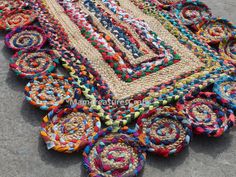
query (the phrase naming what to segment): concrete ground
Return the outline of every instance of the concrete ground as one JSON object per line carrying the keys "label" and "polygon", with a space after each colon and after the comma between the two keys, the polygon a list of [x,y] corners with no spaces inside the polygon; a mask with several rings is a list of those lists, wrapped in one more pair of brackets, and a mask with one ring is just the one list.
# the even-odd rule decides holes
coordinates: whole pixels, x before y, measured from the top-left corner
{"label": "concrete ground", "polygon": [[[39,136],[39,130],[41,119],[45,113],[38,110],[28,104],[24,99],[24,87],[27,82],[16,77],[8,68],[9,58],[12,54],[3,44],[4,34],[0,33],[0,40],[0,120],[0,177],[72,177],[87,176],[82,165],[80,153],[69,155],[62,154],[52,151],[48,151],[43,141]],[[229,133],[218,139],[199,137],[195,137],[189,148],[177,156],[167,159],[161,158],[154,155],[148,154],[146,165],[141,176],[146,177],[231,177],[236,176],[236,132],[235,129]],[[224,17],[236,24],[236,0],[204,0],[212,9],[213,15]]]}

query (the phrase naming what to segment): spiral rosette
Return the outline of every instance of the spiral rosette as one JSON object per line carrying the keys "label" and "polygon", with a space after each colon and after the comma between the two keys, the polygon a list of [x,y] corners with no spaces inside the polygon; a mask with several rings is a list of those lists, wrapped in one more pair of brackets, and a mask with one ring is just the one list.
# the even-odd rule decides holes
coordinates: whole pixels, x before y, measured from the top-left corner
{"label": "spiral rosette", "polygon": [[215,44],[213,43],[218,43],[225,38],[229,37],[231,34],[231,33],[235,31],[235,26],[227,20],[225,19],[220,19],[214,18],[209,21],[209,22],[204,24],[197,33],[198,36],[203,40],[208,43],[210,43]]}
{"label": "spiral rosette", "polygon": [[170,155],[176,154],[182,151],[190,142],[192,135],[191,128],[191,124],[186,117],[182,112],[178,112],[174,107],[170,107],[166,106],[158,109],[149,111],[148,113],[142,115],[137,121],[136,128],[139,134],[139,138],[143,145],[147,146],[148,151],[155,153],[161,156],[167,157]]}
{"label": "spiral rosette", "polygon": [[73,98],[74,92],[74,86],[73,79],[69,77],[69,78],[60,75],[54,74],[49,74],[51,75],[42,76],[34,78],[35,79],[31,81],[26,85],[25,90],[26,100],[31,104],[43,110],[51,110],[61,105],[66,101],[68,101]]}
{"label": "spiral rosette", "polygon": [[181,20],[184,25],[189,26],[196,30],[200,27],[211,18],[212,14],[208,6],[201,2],[197,1],[191,1],[187,0],[179,3],[174,6],[173,10],[172,10],[176,17]]}
{"label": "spiral rosette", "polygon": [[23,27],[17,28],[13,31],[7,34],[5,38],[5,42],[6,46],[16,51],[22,50],[27,51],[37,50],[41,48],[45,43],[47,39],[47,38],[44,32],[41,28],[34,26],[25,26]]}
{"label": "spiral rosette", "polygon": [[4,14],[2,18],[0,18],[0,29],[7,30],[11,30],[17,27],[23,27],[23,26],[31,24],[36,18],[38,16],[33,12],[35,11],[29,10],[16,10],[12,11],[10,13]]}
{"label": "spiral rosette", "polygon": [[99,117],[94,110],[90,109],[91,108],[84,106],[79,105],[75,106],[61,109],[57,108],[48,113],[48,115],[43,118],[43,122],[41,126],[41,135],[44,140],[46,144],[48,149],[53,149],[59,152],[67,153],[71,153],[80,150],[86,146],[91,138],[99,131],[101,127],[101,123]]}
{"label": "spiral rosette", "polygon": [[32,79],[35,77],[46,75],[52,72],[55,68],[57,63],[58,63],[58,59],[53,50],[39,50],[35,52],[24,52],[20,51],[15,54],[10,60],[10,67],[16,74],[17,75],[23,78]]}
{"label": "spiral rosette", "polygon": [[219,137],[231,127],[234,125],[235,118],[232,110],[222,106],[225,104],[221,101],[223,100],[218,100],[216,94],[211,92],[201,92],[197,95],[193,94],[192,93],[187,95],[177,103],[177,105],[178,109],[185,112],[188,116],[193,128],[193,132],[197,134],[201,134],[206,135],[212,137]]}
{"label": "spiral rosette", "polygon": [[24,5],[24,1],[22,0],[0,0],[0,13],[5,13],[15,9],[19,9]]}
{"label": "spiral rosette", "polygon": [[218,95],[219,95],[222,100],[222,102],[225,102],[228,106],[234,110],[236,110],[236,77],[230,76],[232,77],[227,76],[223,76],[214,83],[213,91]]}
{"label": "spiral rosette", "polygon": [[89,173],[89,176],[94,177],[103,177],[118,176],[127,177],[136,176],[142,169],[144,165],[146,158],[146,154],[143,150],[134,136],[129,134],[125,130],[120,130],[119,133],[112,133],[112,128],[110,127],[106,129],[99,132],[85,149],[83,154],[84,158],[84,164],[87,169]]}
{"label": "spiral rosette", "polygon": [[222,40],[219,45],[219,52],[224,59],[232,61],[234,63],[236,63],[236,34],[235,34],[231,36]]}

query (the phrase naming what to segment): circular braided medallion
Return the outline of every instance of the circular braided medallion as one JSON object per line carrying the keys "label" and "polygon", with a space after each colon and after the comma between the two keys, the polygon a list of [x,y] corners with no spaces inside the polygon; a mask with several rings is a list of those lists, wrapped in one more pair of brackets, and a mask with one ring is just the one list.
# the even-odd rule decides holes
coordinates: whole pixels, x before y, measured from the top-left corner
{"label": "circular braided medallion", "polygon": [[218,137],[220,136],[231,127],[233,126],[234,122],[234,116],[233,112],[225,107],[221,106],[223,104],[221,100],[216,100],[217,96],[215,93],[207,92],[200,92],[197,96],[195,95],[189,94],[187,95],[177,103],[177,108],[178,106],[179,110],[183,110],[188,116],[191,123],[193,127],[194,133],[199,134],[204,134],[208,136]]}
{"label": "circular braided medallion", "polygon": [[25,3],[21,0],[0,0],[0,14],[1,12],[5,13],[10,11],[14,9],[20,9],[24,4]]}
{"label": "circular braided medallion", "polygon": [[48,113],[47,117],[44,117],[43,122],[41,126],[41,135],[47,145],[47,149],[53,149],[60,152],[69,153],[79,150],[83,148],[87,145],[89,140],[100,130],[101,126],[100,120],[97,114],[91,109],[85,106],[78,105],[72,107],[61,109],[55,109]]}
{"label": "circular braided medallion", "polygon": [[16,51],[22,50],[26,51],[31,50],[37,50],[41,48],[45,43],[47,39],[45,34],[43,30],[41,28],[34,26],[25,26],[23,27],[17,28],[13,31],[6,35],[5,40],[5,44],[10,48]]}
{"label": "circular braided medallion", "polygon": [[119,133],[111,133],[111,128],[107,128],[106,130],[103,130],[96,135],[90,143],[85,149],[83,154],[84,158],[84,164],[87,169],[89,173],[89,176],[94,177],[109,177],[113,176],[126,177],[136,176],[142,169],[144,165],[146,157],[146,153],[142,150],[137,140],[131,135],[126,134],[125,132],[119,131]]}
{"label": "circular braided medallion", "polygon": [[173,12],[177,18],[178,18],[182,21],[184,25],[193,27],[196,30],[200,27],[207,21],[211,18],[212,14],[209,9],[204,3],[196,1],[197,2],[193,1],[194,2],[183,2],[179,3],[173,8]]}
{"label": "circular braided medallion", "polygon": [[56,67],[56,63],[58,63],[58,60],[55,54],[52,50],[38,50],[40,51],[32,52],[23,52],[21,51],[16,53],[10,60],[10,68],[18,75],[23,78],[25,78],[32,79],[32,78],[48,74],[52,72],[55,68]]}
{"label": "circular braided medallion", "polygon": [[140,135],[140,140],[142,144],[148,147],[148,151],[156,153],[159,155],[166,157],[170,155],[175,154],[183,150],[189,143],[192,135],[191,130],[191,124],[182,112],[177,112],[175,108],[171,107],[164,107],[159,109],[151,111],[143,115],[138,119],[136,127]]}
{"label": "circular braided medallion", "polygon": [[219,19],[213,18],[212,20],[207,23],[203,25],[197,33],[198,36],[206,42],[209,43],[218,43],[223,39],[230,36],[233,31],[235,31],[235,27],[228,21],[224,19]]}
{"label": "circular braided medallion", "polygon": [[214,84],[214,89],[213,87],[214,92],[222,98],[222,101],[229,105],[233,110],[236,110],[236,78],[232,76],[233,77],[229,77],[225,76],[217,80]]}
{"label": "circular braided medallion", "polygon": [[223,58],[231,61],[234,63],[236,63],[236,34],[232,36],[221,41],[219,45],[219,51]]}
{"label": "circular braided medallion", "polygon": [[49,74],[51,75],[38,77],[35,78],[26,85],[25,90],[26,100],[30,102],[31,104],[36,106],[43,110],[51,110],[55,108],[64,103],[65,100],[69,100],[73,97],[74,93],[73,82],[72,84],[73,79],[71,78],[67,78],[63,76],[54,74]]}
{"label": "circular braided medallion", "polygon": [[33,10],[14,10],[9,13],[5,14],[4,15],[1,19],[0,17],[0,29],[7,30],[11,30],[16,27],[20,27],[31,24],[36,18],[37,17]]}

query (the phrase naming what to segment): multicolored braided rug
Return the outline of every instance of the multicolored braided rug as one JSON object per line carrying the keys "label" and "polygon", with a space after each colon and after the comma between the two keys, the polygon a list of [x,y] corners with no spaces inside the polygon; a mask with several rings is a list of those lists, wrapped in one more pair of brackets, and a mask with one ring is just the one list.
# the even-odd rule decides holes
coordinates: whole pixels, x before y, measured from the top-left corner
{"label": "multicolored braided rug", "polygon": [[[169,157],[177,154],[189,145],[194,133],[198,136],[218,137],[227,132],[235,125],[236,97],[236,27],[226,19],[214,17],[207,5],[197,0],[25,0],[0,0],[0,30],[10,31],[5,38],[5,43],[8,48],[16,52],[9,61],[9,68],[19,77],[30,80],[25,87],[26,100],[31,104],[45,111],[40,133],[48,148],[65,153],[71,153],[83,150],[84,164],[89,175],[94,177],[105,176],[135,176],[142,171],[145,164],[146,152],[153,153],[159,156]],[[69,76],[57,74],[56,67],[61,65],[66,70]]]}

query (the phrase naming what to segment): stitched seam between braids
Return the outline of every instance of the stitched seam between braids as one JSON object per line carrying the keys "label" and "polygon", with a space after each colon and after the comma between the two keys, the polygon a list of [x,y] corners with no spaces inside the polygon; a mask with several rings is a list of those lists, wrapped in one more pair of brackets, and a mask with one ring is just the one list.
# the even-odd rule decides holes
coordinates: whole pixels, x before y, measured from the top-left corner
{"label": "stitched seam between braids", "polygon": [[[93,66],[107,83],[117,99],[124,99],[134,95],[143,91],[143,90],[151,88],[157,85],[172,79],[181,74],[185,73],[189,71],[194,71],[200,66],[200,62],[195,66],[188,67],[189,62],[194,61],[185,57],[179,62],[161,70],[159,72],[151,74],[143,78],[138,79],[130,83],[125,83],[120,80],[114,72],[108,65],[108,64],[103,61],[101,54],[97,51],[93,49],[92,45],[87,42],[81,34],[77,33],[73,33],[73,31],[77,31],[79,30],[75,24],[70,21],[68,16],[64,12],[59,4],[54,0],[45,0],[51,5],[48,7],[52,14],[58,13],[56,18],[62,25],[64,22],[63,28],[68,32],[68,36],[70,40],[72,45],[80,52],[88,58]],[[175,72],[182,72],[180,73],[174,75],[170,72],[173,71],[175,66],[181,64],[181,67]],[[164,81],[163,77],[167,78],[165,74],[169,74],[168,79]],[[184,59],[190,60],[186,62]],[[54,7],[54,13],[52,10]],[[196,61],[200,61],[197,58]],[[104,71],[104,67],[106,70],[108,71]],[[82,43],[84,45],[79,45]],[[99,60],[97,59],[99,55]],[[167,69],[167,73],[165,72]],[[64,18],[57,18],[62,17]]]}
{"label": "stitched seam between braids", "polygon": [[[116,37],[114,37],[114,35],[102,25],[95,15],[90,12],[81,2],[82,1],[78,1],[81,3],[77,3],[80,5],[81,10],[83,10],[83,11],[91,16],[93,20],[93,24],[97,26],[98,28],[99,29],[109,35],[112,40],[117,44],[122,51],[126,51],[124,53],[127,55],[128,59],[129,62],[133,65],[139,64],[145,61],[151,60],[153,58],[158,56],[150,49],[145,46],[145,44],[139,40],[137,40],[137,35],[134,35],[134,33],[132,29],[131,31],[129,27],[129,29],[132,34],[132,35],[136,37],[136,39],[138,42],[144,49],[149,50],[150,54],[146,54],[143,56],[136,58],[134,58],[131,52],[124,47]],[[124,26],[126,26],[123,23],[121,24]]]}

